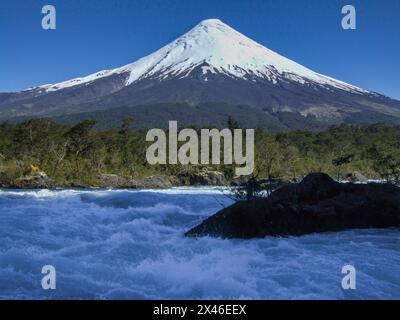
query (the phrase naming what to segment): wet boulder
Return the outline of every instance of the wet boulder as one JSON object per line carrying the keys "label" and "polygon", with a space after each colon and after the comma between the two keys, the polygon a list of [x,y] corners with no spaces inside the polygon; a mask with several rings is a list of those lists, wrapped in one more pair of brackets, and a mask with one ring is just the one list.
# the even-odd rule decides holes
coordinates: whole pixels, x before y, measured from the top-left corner
{"label": "wet boulder", "polygon": [[28,189],[50,189],[55,187],[55,185],[51,179],[47,176],[47,174],[42,171],[38,171],[19,178],[15,180],[15,181],[11,187],[13,188]]}

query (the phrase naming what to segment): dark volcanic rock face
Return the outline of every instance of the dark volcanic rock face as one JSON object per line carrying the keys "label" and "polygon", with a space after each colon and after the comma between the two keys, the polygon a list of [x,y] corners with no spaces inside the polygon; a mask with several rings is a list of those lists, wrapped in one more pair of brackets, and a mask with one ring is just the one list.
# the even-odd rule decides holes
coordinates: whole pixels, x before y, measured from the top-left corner
{"label": "dark volcanic rock face", "polygon": [[185,236],[210,236],[228,238],[261,238],[267,236],[279,236],[300,235],[317,232],[336,231],[355,228],[375,228],[400,227],[400,188],[386,184],[341,184],[334,181],[327,175],[319,173],[308,175],[300,184],[294,184],[283,187],[272,193],[270,197],[265,199],[258,199],[248,202],[238,202],[210,217],[201,224],[187,232]]}

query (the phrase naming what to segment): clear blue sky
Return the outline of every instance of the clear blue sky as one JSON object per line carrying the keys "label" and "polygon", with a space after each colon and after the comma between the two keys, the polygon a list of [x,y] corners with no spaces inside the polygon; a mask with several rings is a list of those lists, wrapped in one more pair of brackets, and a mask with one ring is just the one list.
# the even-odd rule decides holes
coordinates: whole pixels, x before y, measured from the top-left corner
{"label": "clear blue sky", "polygon": [[[246,0],[26,0],[2,0],[0,4],[0,92],[15,91],[32,86],[62,81],[130,63],[154,51],[187,31],[203,19],[218,18],[251,38],[275,51],[316,71],[356,85],[400,99],[400,0]],[[56,5],[57,13],[57,31],[46,31],[41,28],[41,7],[46,4]],[[353,4],[357,10],[357,31],[346,31],[341,28],[341,7],[346,4]]]}

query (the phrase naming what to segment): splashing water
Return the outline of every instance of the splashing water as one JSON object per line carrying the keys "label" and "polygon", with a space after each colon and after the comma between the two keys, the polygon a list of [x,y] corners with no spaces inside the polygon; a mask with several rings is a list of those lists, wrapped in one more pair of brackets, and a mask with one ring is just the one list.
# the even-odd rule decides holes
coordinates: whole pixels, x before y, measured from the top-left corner
{"label": "splashing water", "polygon": [[[206,217],[233,202],[217,189],[209,188],[178,188],[162,191],[95,190],[21,191],[0,190],[0,298],[9,299],[195,299],[348,299],[378,298],[400,299],[400,229],[372,230],[354,230],[336,233],[315,234],[301,237],[275,238],[269,237],[258,240],[227,240],[207,238],[193,239],[183,238],[183,233]],[[343,290],[341,286],[341,269],[344,264],[353,264],[357,271],[357,290]],[[41,286],[41,267],[48,264],[54,265],[57,271],[57,290],[43,290]]]}

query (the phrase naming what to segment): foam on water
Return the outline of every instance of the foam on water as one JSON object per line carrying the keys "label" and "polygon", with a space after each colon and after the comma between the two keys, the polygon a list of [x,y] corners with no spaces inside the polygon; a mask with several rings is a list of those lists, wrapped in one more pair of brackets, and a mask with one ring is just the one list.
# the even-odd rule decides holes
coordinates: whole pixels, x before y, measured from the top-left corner
{"label": "foam on water", "polygon": [[[356,230],[299,237],[279,238],[268,237],[264,239],[247,241],[214,239],[210,238],[190,239],[182,237],[185,231],[232,201],[215,188],[178,188],[169,190],[129,191],[96,190],[22,191],[0,190],[0,298],[24,298],[147,299],[187,299],[191,298],[214,299],[275,299],[279,298],[300,299],[321,299],[400,298],[400,233],[399,229],[375,230]],[[341,267],[346,264],[354,264],[357,270],[357,289],[350,291],[341,290]],[[41,290],[41,267],[47,264],[55,265],[57,272],[57,290]]]}

